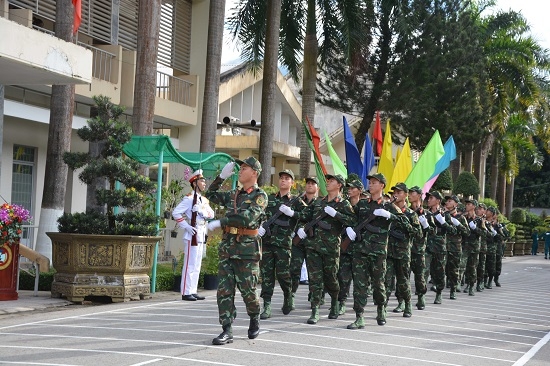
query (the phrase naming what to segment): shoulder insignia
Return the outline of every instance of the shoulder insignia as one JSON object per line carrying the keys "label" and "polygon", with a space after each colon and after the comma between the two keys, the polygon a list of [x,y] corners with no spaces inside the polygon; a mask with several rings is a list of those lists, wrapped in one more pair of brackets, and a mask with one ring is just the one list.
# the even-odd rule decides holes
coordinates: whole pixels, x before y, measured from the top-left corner
{"label": "shoulder insignia", "polygon": [[263,195],[258,195],[256,199],[256,204],[258,204],[260,206],[264,206],[265,204],[265,197],[264,199]]}

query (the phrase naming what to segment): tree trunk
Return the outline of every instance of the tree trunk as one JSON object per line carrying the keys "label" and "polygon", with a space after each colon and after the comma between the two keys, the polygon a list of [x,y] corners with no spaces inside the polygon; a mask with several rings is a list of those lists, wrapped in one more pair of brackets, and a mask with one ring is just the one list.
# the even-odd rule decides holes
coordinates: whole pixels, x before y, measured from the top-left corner
{"label": "tree trunk", "polygon": [[[302,97],[302,120],[306,122],[306,116],[314,127],[314,123],[315,117],[315,99],[317,71],[318,45],[316,23],[316,0],[308,0],[307,22],[306,27],[306,34],[304,44],[303,78]],[[311,162],[311,151],[309,147],[305,133],[302,128],[301,134],[300,147],[300,178],[304,178],[308,176]]]}
{"label": "tree trunk", "polygon": [[204,95],[202,113],[201,131],[200,152],[215,152],[215,139],[217,126],[219,106],[219,90],[220,80],[221,58],[223,43],[223,32],[225,12],[225,0],[219,0],[215,1],[210,1],[208,34],[205,78]]}
{"label": "tree trunk", "polygon": [[[139,0],[137,44],[135,84],[134,89],[134,102],[132,124],[133,135],[146,136],[152,135],[154,114],[156,89],[157,65],[157,57],[160,27],[161,7],[161,0]],[[139,173],[148,177],[148,166],[142,164]]]}
{"label": "tree trunk", "polygon": [[261,130],[259,152],[260,162],[263,168],[258,184],[265,185],[271,183],[271,170],[273,150],[276,89],[279,40],[281,11],[281,0],[273,0],[268,3],[264,60],[263,69],[262,102],[261,100]]}
{"label": "tree trunk", "polygon": [[[70,151],[71,134],[74,105],[75,89],[74,85],[53,85],[51,94],[49,128],[43,193],[36,247],[37,251],[50,259],[52,254],[51,240],[44,234],[50,231],[57,232],[57,219],[64,211],[68,171],[68,167],[63,160],[63,153]],[[73,42],[73,16],[74,10],[71,0],[57,0],[56,5],[56,16],[55,33],[57,37],[69,42]]]}
{"label": "tree trunk", "polygon": [[496,201],[497,199],[497,192],[499,180],[499,157],[497,145],[496,143],[493,147],[492,151],[490,164],[491,170],[491,187],[490,198]]}
{"label": "tree trunk", "polygon": [[512,177],[510,182],[506,187],[506,193],[505,212],[505,216],[509,218],[513,208],[513,201],[514,191],[515,181],[515,177]]}
{"label": "tree trunk", "polygon": [[453,182],[456,182],[461,171],[460,171],[462,159],[462,153],[461,151],[457,151],[456,158],[455,160],[451,161],[450,166],[451,178]]}
{"label": "tree trunk", "polygon": [[478,165],[478,179],[480,190],[480,197],[481,199],[485,197],[486,175],[486,168],[487,158],[489,153],[492,149],[494,142],[494,138],[495,140],[494,134],[490,134],[479,147],[479,158],[477,163]]}
{"label": "tree trunk", "polygon": [[471,172],[473,173],[473,161],[474,147],[472,146],[471,148],[466,150],[464,153],[465,154],[464,159],[464,171]]}
{"label": "tree trunk", "polygon": [[505,214],[506,210],[506,191],[507,189],[506,176],[503,172],[499,170],[498,177],[499,182],[498,183],[497,200],[498,206],[500,211]]}

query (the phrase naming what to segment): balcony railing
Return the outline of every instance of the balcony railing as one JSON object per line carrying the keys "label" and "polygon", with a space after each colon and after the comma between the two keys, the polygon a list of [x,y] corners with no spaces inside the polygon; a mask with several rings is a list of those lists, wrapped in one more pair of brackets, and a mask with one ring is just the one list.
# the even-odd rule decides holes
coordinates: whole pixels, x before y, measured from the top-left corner
{"label": "balcony railing", "polygon": [[192,106],[191,102],[191,88],[194,83],[173,76],[157,70],[157,91],[156,96],[160,98],[172,101],[183,105]]}

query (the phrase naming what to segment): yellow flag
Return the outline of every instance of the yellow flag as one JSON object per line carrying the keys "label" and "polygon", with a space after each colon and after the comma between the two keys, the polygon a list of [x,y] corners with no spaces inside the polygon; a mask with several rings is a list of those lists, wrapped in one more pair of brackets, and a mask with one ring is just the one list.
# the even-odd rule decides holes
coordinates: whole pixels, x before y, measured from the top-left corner
{"label": "yellow flag", "polygon": [[387,193],[390,187],[389,182],[391,182],[392,177],[394,168],[393,160],[392,147],[392,143],[390,126],[390,122],[388,119],[384,136],[382,151],[380,158],[378,169],[378,173],[382,173],[385,177],[387,182],[384,192]]}
{"label": "yellow flag", "polygon": [[403,146],[403,148],[396,162],[391,179],[391,184],[388,185],[390,188],[396,184],[400,182],[404,182],[412,170],[412,154],[410,148],[409,139],[407,138]]}

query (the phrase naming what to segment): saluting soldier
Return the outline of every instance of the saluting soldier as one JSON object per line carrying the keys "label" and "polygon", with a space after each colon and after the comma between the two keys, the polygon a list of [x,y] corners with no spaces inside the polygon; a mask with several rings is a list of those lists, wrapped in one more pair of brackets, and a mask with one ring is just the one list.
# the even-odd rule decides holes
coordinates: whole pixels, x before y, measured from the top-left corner
{"label": "saluting soldier", "polygon": [[411,241],[413,237],[417,238],[421,238],[423,234],[421,225],[415,212],[407,206],[407,200],[408,189],[405,183],[398,183],[393,187],[391,187],[395,201],[394,205],[402,212],[406,219],[397,221],[390,226],[388,241],[388,251],[387,258],[386,279],[385,283],[387,296],[386,299],[387,302],[391,292],[388,290],[393,276],[396,280],[396,286],[395,291],[398,301],[398,306],[392,311],[398,313],[403,312],[403,317],[412,317],[411,298],[410,277]]}
{"label": "saluting soldier", "polygon": [[458,231],[454,234],[447,234],[447,256],[446,271],[447,279],[450,285],[450,300],[456,300],[456,294],[457,290],[460,291],[459,274],[459,270],[462,251],[462,246],[463,236],[467,236],[470,230],[467,221],[462,215],[457,212],[457,207],[461,200],[455,195],[445,196],[445,209],[451,217],[451,221]]}
{"label": "saluting soldier", "polygon": [[200,194],[206,189],[206,180],[202,174],[203,170],[199,169],[193,173],[189,179],[193,192],[187,194],[173,211],[172,215],[179,227],[185,230],[183,238],[184,258],[182,269],[181,289],[182,299],[188,301],[204,300],[206,297],[198,295],[197,290],[202,259],[203,254],[205,250],[206,232],[206,220],[214,218],[214,212],[210,206],[208,199]]}
{"label": "saluting soldier", "polygon": [[259,319],[267,319],[271,317],[271,300],[273,295],[276,278],[281,288],[284,296],[282,311],[286,316],[293,308],[292,285],[290,273],[292,238],[297,224],[300,213],[306,205],[300,198],[291,194],[290,190],[294,182],[294,173],[289,168],[279,172],[279,192],[268,195],[268,204],[266,210],[266,221],[259,229],[259,235],[263,238],[262,245],[262,259],[260,263],[260,269],[262,280],[262,287],[260,296],[264,302],[264,308]]}
{"label": "saluting soldier", "polygon": [[223,231],[223,236],[218,249],[219,254],[217,302],[219,311],[219,319],[223,332],[211,342],[215,345],[221,345],[233,342],[232,323],[236,316],[236,309],[234,303],[235,292],[236,288],[241,292],[250,320],[248,339],[255,339],[259,334],[259,327],[260,305],[256,290],[259,273],[259,262],[261,258],[261,238],[258,234],[258,229],[265,214],[265,209],[267,205],[267,194],[257,186],[257,179],[262,170],[260,162],[252,156],[242,160],[235,160],[240,166],[238,179],[243,188],[224,192],[219,191],[223,181],[233,175],[235,163],[231,162],[226,164],[219,175],[213,182],[205,194],[211,201],[227,208],[226,216],[218,220],[211,221],[208,225],[208,229],[212,230],[221,227]]}
{"label": "saluting soldier", "polygon": [[[317,324],[319,317],[319,308],[324,288],[331,297],[331,307],[328,318],[337,320],[339,313],[339,304],[338,300],[339,288],[337,275],[339,263],[341,235],[342,229],[353,223],[353,210],[349,202],[340,194],[345,181],[341,175],[326,175],[327,185],[327,196],[316,200],[304,210],[301,221],[307,225],[299,228],[297,234],[301,240],[308,238],[305,242],[311,306],[312,312],[310,317],[307,321],[308,324]],[[308,229],[309,233],[304,228]]]}

